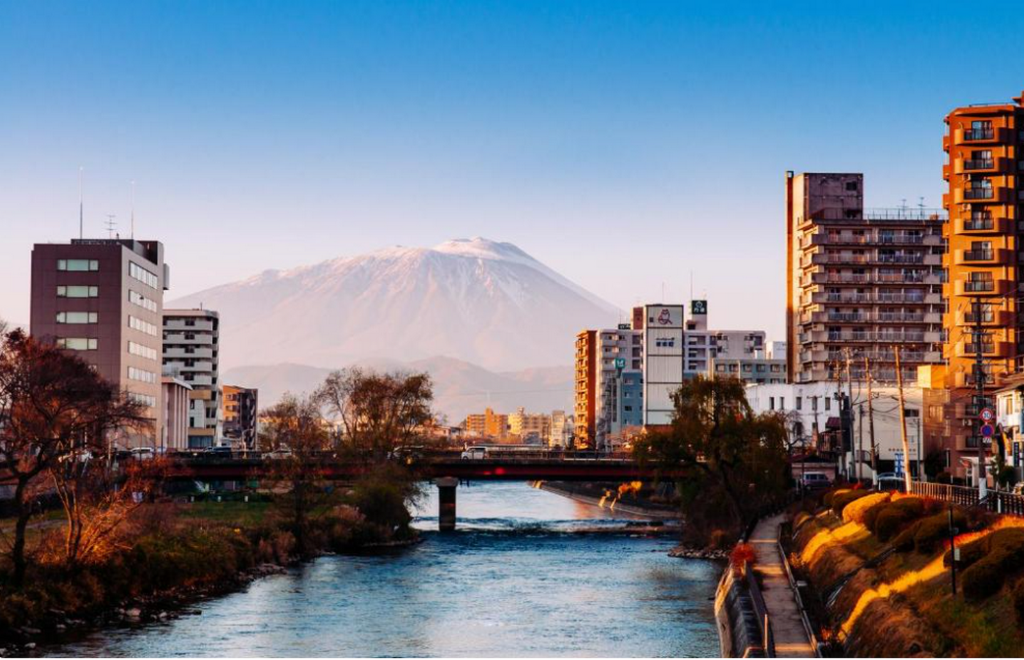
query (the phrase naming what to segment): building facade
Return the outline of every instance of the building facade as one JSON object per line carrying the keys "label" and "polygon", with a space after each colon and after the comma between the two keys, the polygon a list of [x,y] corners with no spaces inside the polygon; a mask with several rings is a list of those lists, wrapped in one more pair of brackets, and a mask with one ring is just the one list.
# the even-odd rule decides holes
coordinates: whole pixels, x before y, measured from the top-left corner
{"label": "building facade", "polygon": [[179,378],[192,386],[189,419],[189,449],[199,449],[219,446],[223,440],[221,386],[219,382],[219,315],[214,311],[198,309],[164,309],[163,322],[163,374]]}
{"label": "building facade", "polygon": [[[950,448],[958,464],[977,460],[980,439],[978,414],[982,408],[994,406],[993,394],[1001,380],[1021,369],[1021,319],[1019,307],[1022,248],[1020,238],[1024,191],[1020,179],[1024,124],[1024,94],[1013,103],[955,108],[945,119],[948,128],[942,144],[948,158],[942,172],[948,187],[943,202],[950,216],[943,233],[949,247],[943,262],[947,276],[942,292],[948,302],[943,318],[947,366],[941,378],[950,396],[945,412],[950,421]],[[981,354],[980,376],[976,366],[979,350]],[[983,392],[977,393],[980,380]]]}
{"label": "building facade", "polygon": [[161,377],[164,412],[164,422],[160,448],[165,451],[180,451],[188,449],[188,432],[191,386],[181,379],[167,376]]}
{"label": "building facade", "polygon": [[551,431],[551,415],[540,413],[528,413],[521,406],[516,412],[508,415],[509,434],[517,441],[530,444],[547,444]]}
{"label": "building facade", "polygon": [[159,446],[164,433],[164,407],[162,402],[160,326],[164,292],[169,286],[169,269],[164,262],[163,246],[160,242],[128,239],[74,239],[68,244],[35,244],[32,255],[30,334],[42,341],[51,341],[93,364],[98,373],[144,406],[146,415],[152,422],[151,430],[113,436],[110,441],[117,447]]}
{"label": "building facade", "polygon": [[258,390],[254,388],[247,388],[238,386],[224,385],[222,389],[223,405],[223,430],[224,436],[230,443],[233,448],[244,450],[253,450],[257,448]]}
{"label": "building facade", "polygon": [[868,377],[887,383],[895,382],[895,346],[900,346],[903,379],[910,384],[916,379],[918,366],[942,364],[942,235],[945,213],[920,209],[864,210],[862,174],[788,173],[786,179],[787,247],[787,360],[789,381],[801,383],[836,379],[840,370],[860,381]]}
{"label": "building facade", "polygon": [[575,344],[574,438],[576,447],[581,448],[594,446],[596,435],[596,417],[597,391],[596,372],[598,361],[597,330],[583,330],[577,334]]}

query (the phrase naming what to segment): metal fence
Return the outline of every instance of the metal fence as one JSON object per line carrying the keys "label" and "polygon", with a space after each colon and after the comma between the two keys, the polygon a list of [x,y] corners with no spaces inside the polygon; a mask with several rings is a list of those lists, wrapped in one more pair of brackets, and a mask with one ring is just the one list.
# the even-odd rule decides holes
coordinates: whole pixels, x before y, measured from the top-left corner
{"label": "metal fence", "polygon": [[1024,496],[1000,490],[989,490],[984,501],[980,501],[978,488],[953,485],[913,481],[911,487],[912,493],[943,500],[967,507],[983,507],[991,512],[1024,517]]}
{"label": "metal fence", "polygon": [[751,564],[747,562],[744,566],[744,575],[755,613],[756,613],[762,637],[762,643],[766,657],[776,657],[773,633],[769,613]]}

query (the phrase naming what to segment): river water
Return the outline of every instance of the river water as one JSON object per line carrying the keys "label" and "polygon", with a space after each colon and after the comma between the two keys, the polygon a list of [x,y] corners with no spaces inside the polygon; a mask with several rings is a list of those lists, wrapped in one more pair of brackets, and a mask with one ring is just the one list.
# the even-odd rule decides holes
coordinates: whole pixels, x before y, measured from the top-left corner
{"label": "river water", "polygon": [[419,506],[415,525],[424,531],[425,542],[392,556],[359,557],[327,556],[284,574],[257,580],[244,591],[199,603],[202,613],[133,629],[107,630],[45,653],[49,655],[96,656],[485,656],[717,656],[719,652],[711,601],[721,567],[711,562],[667,557],[673,540],[631,537],[627,534],[587,534],[586,528],[624,527],[628,521],[621,516],[519,483],[487,483],[458,488],[458,532],[446,534],[435,533],[437,505],[434,488]]}

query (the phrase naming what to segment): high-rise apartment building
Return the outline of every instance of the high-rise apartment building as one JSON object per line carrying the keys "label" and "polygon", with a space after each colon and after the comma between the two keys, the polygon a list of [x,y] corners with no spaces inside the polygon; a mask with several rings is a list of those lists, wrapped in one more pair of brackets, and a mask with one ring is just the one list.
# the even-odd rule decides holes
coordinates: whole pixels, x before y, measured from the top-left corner
{"label": "high-rise apartment building", "polygon": [[100,375],[143,404],[154,426],[147,432],[112,436],[111,441],[117,447],[158,446],[163,433],[164,409],[162,402],[160,325],[164,291],[168,288],[169,270],[164,262],[163,247],[160,242],[129,239],[74,239],[68,244],[35,244],[32,254],[30,334],[42,341],[52,341],[94,365]]}
{"label": "high-rise apartment building", "polygon": [[[946,413],[954,473],[960,472],[962,457],[976,460],[979,437],[978,415],[982,407],[993,407],[993,392],[1003,378],[1022,368],[1020,296],[1021,292],[1020,266],[1024,253],[1019,237],[1024,229],[1024,189],[1020,175],[1024,168],[1021,151],[1024,146],[1024,93],[1012,103],[955,108],[945,119],[948,129],[942,143],[948,158],[942,172],[949,188],[942,201],[950,216],[943,233],[949,247],[943,261],[948,278],[942,289],[948,303],[943,318],[947,367],[942,379],[947,390]],[[975,373],[979,347],[983,374]],[[979,396],[976,388],[980,379],[985,393]]]}
{"label": "high-rise apartment building", "polygon": [[224,437],[229,440],[233,447],[244,450],[255,450],[257,445],[258,390],[254,388],[247,388],[238,386],[224,385],[222,389],[223,405],[223,429]]}
{"label": "high-rise apartment building", "polygon": [[594,447],[596,430],[595,419],[597,397],[596,368],[598,363],[597,330],[583,330],[577,334],[575,345],[575,376],[574,425],[575,443],[577,447]]}
{"label": "high-rise apartment building", "polygon": [[786,179],[787,244],[787,369],[790,382],[811,382],[835,379],[840,371],[862,381],[869,367],[874,381],[895,382],[895,347],[899,345],[904,381],[916,381],[918,366],[942,363],[942,237],[944,213],[919,209],[864,210],[863,202],[863,174],[795,174],[788,172]]}
{"label": "high-rise apartment building", "polygon": [[674,408],[671,396],[681,385],[684,379],[685,350],[684,345],[684,305],[648,304],[633,309],[633,329],[642,333],[643,404],[642,422],[644,426],[665,426],[671,424]]}
{"label": "high-rise apartment building", "polygon": [[625,324],[615,329],[587,330],[577,334],[576,409],[576,420],[586,419],[585,424],[577,421],[577,440],[585,439],[585,445],[600,450],[609,449],[609,438],[622,432],[624,428],[642,425],[642,366],[643,362],[642,333]]}
{"label": "high-rise apartment building", "polygon": [[509,434],[521,442],[532,444],[546,444],[551,431],[551,416],[543,413],[528,413],[521,406],[516,412],[508,415]]}
{"label": "high-rise apartment building", "polygon": [[164,309],[163,322],[163,370],[165,375],[177,377],[191,385],[188,439],[190,449],[217,447],[223,439],[222,426],[223,415],[219,377],[219,314],[214,311],[199,309]]}

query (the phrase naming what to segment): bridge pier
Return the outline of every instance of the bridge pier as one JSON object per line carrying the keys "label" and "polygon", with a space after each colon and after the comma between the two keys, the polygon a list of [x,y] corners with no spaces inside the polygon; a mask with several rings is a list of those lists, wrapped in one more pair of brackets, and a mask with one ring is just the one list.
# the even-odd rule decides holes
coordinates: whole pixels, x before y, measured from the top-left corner
{"label": "bridge pier", "polygon": [[443,532],[446,531],[454,531],[456,526],[456,490],[459,483],[459,479],[452,477],[441,477],[434,480],[439,492],[439,530]]}

